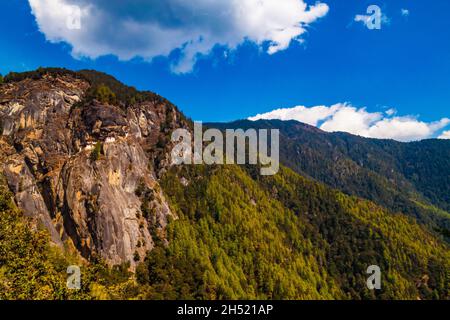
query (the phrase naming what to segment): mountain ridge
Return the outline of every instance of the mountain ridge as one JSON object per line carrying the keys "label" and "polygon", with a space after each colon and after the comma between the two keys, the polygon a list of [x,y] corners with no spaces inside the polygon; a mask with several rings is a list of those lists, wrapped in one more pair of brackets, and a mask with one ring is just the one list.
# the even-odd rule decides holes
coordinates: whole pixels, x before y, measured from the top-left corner
{"label": "mountain ridge", "polygon": [[[153,93],[137,91],[104,74],[91,71],[83,75],[60,69],[40,69],[32,73],[7,75],[5,83],[0,85],[0,231],[0,298],[93,299],[428,299],[448,299],[450,295],[450,249],[433,228],[408,212],[398,213],[360,197],[346,195],[338,189],[282,166],[278,175],[261,177],[257,166],[171,166],[169,156],[173,144],[169,136],[174,129],[183,128],[192,131],[192,124],[173,104]],[[78,293],[64,288],[64,277],[68,263],[82,265],[84,284]],[[382,291],[369,290],[366,285],[367,267],[379,264],[383,273]],[[305,126],[304,132],[314,136],[318,130]],[[36,274],[40,275],[36,281],[30,281]]]}
{"label": "mountain ridge", "polygon": [[371,200],[396,212],[406,211],[422,222],[436,228],[442,228],[441,233],[447,236],[450,229],[449,219],[450,189],[450,141],[434,139],[406,143],[388,140],[364,138],[345,133],[329,133],[297,121],[263,120],[257,121],[241,120],[236,122],[226,123],[209,123],[205,125],[223,130],[227,128],[258,129],[280,129],[280,162],[297,172],[351,195],[355,195]]}

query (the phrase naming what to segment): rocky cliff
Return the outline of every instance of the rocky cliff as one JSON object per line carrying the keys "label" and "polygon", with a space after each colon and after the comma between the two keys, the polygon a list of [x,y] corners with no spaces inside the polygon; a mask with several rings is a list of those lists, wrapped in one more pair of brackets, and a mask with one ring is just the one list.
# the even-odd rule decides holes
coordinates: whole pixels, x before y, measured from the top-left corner
{"label": "rocky cliff", "polygon": [[[10,189],[14,193],[16,202],[26,215],[48,230],[54,243],[60,246],[73,245],[86,259],[101,258],[111,265],[129,262],[133,268],[154,245],[152,238],[157,234],[164,237],[164,229],[169,217],[176,218],[172,213],[158,183],[157,175],[168,166],[167,142],[170,127],[180,125],[180,114],[170,103],[150,93],[131,99],[121,99],[115,92],[110,92],[112,99],[104,99],[98,90],[107,86],[99,84],[102,74],[93,73],[51,72],[41,72],[37,75],[11,79],[0,87],[0,169],[6,178]],[[120,90],[135,93],[134,89],[123,86]],[[114,86],[120,87],[115,81]]]}
{"label": "rocky cliff", "polygon": [[[383,183],[374,188],[369,179],[377,172],[386,180],[392,177],[389,172],[400,172],[385,152],[390,144],[383,141],[362,141],[357,137],[339,138],[341,134],[327,134],[298,123],[279,123],[282,141],[281,160],[296,159],[306,166],[298,170],[303,176],[281,165],[278,175],[261,177],[258,166],[169,166],[169,155],[171,150],[170,133],[177,128],[192,128],[192,124],[168,101],[150,92],[140,92],[98,72],[45,69],[23,74],[9,74],[0,88],[0,299],[354,299],[449,299],[450,254],[448,242],[443,242],[445,233],[427,224],[418,224],[411,209],[390,210],[365,199],[347,195],[305,176],[311,172],[338,179],[348,176],[349,187],[357,185],[356,191],[374,195],[395,194],[389,184]],[[435,148],[430,147],[423,152],[404,153],[421,164],[418,176],[431,172],[437,187],[448,191],[448,181],[437,177],[436,171],[448,172],[448,163],[437,156],[450,150],[441,143]],[[82,265],[82,287],[80,291],[66,289],[67,265],[79,260],[48,247],[48,236],[29,228],[48,229],[54,244],[70,251],[74,248],[90,262]],[[367,286],[368,266],[378,265],[382,273],[382,290],[369,290]],[[364,168],[386,163],[368,175],[347,176],[358,163]],[[329,166],[346,155],[354,157],[354,165],[347,167]],[[250,123],[256,128],[273,128],[273,122]],[[97,257],[111,265],[122,264],[119,268],[104,268]],[[239,128],[247,129],[246,122],[239,122]],[[17,206],[30,218],[24,219]],[[446,213],[441,210],[442,219],[448,220]],[[430,157],[434,149],[442,151]]]}

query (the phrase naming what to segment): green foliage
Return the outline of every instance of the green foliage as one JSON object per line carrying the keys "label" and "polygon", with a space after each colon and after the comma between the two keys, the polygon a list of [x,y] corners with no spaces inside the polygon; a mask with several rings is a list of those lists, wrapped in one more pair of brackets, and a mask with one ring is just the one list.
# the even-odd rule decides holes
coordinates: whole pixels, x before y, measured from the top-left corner
{"label": "green foliage", "polygon": [[91,153],[90,157],[92,161],[96,161],[100,160],[101,155],[102,151],[102,146],[101,142],[97,142],[94,147],[94,148]]}
{"label": "green foliage", "polygon": [[0,76],[0,84],[3,84],[4,80],[4,79],[1,73]]}
{"label": "green foliage", "polygon": [[114,93],[112,92],[110,88],[102,84],[96,88],[95,94],[95,98],[99,101],[103,103],[106,103],[111,104],[115,103],[116,97]]}
{"label": "green foliage", "polygon": [[[326,183],[327,187],[283,167],[277,176],[261,177],[257,167],[219,166],[174,167],[164,174],[161,183],[172,210],[179,218],[169,222],[166,230],[159,232],[154,209],[155,194],[141,180],[135,192],[142,202],[142,211],[150,226],[155,247],[136,268],[135,276],[129,272],[129,263],[109,268],[100,260],[82,262],[68,247],[64,251],[50,244],[49,235],[39,225],[23,216],[16,207],[4,180],[0,176],[0,299],[418,299],[450,299],[450,248],[423,225],[431,226],[443,234],[448,232],[448,169],[448,148],[439,149],[442,142],[406,145],[389,141],[374,141],[343,134],[330,135],[297,123],[282,123],[282,161],[300,173]],[[63,69],[39,69],[33,72],[7,75],[5,82],[39,79],[48,74],[67,74],[89,81],[91,86],[81,104],[86,106],[95,99],[125,107],[142,102],[167,103],[167,114],[157,146],[162,149],[167,146],[167,134],[175,121],[172,105],[153,93],[137,91],[104,74],[92,71],[71,72]],[[73,264],[82,265],[82,289],[74,292],[66,288],[66,267]],[[382,272],[382,291],[371,291],[366,288],[367,266],[380,265]],[[91,155],[93,162],[100,159],[102,145],[97,143]],[[135,252],[134,261],[142,261],[144,257]],[[415,216],[420,224],[399,212]],[[346,194],[330,188],[337,187]]]}
{"label": "green foliage", "polygon": [[[134,277],[128,270],[129,264],[108,268],[100,261],[92,261],[87,265],[80,263],[79,259],[50,245],[48,234],[40,229],[35,230],[15,207],[11,195],[3,182],[0,195],[0,298],[5,299],[417,299],[448,299],[450,295],[450,256],[448,247],[411,219],[399,214],[394,215],[371,202],[348,196],[317,183],[308,180],[285,168],[274,177],[261,177],[254,166],[244,170],[239,166],[197,167],[174,167],[163,176],[162,186],[178,219],[169,222],[166,232],[167,239],[160,238],[160,234],[152,233],[155,247],[137,267]],[[82,290],[70,291],[65,286],[67,265],[78,264],[82,266]],[[380,266],[382,271],[382,291],[371,291],[366,288],[367,267],[374,264]],[[142,182],[135,192],[142,198],[150,198],[151,191]],[[190,183],[186,187],[180,180],[182,176]],[[137,251],[134,261],[142,261]]]}
{"label": "green foliage", "polygon": [[[247,175],[236,167],[211,170],[200,166],[177,172],[169,172],[164,179],[163,188],[168,194],[179,219],[170,223],[167,232],[168,246],[161,242],[148,256],[145,262],[147,268],[144,273],[141,265],[140,278],[149,279],[151,299],[308,299],[320,299],[344,296],[312,255],[313,249],[309,240],[303,237],[298,219],[277,201],[269,199]],[[196,181],[186,188],[179,181],[179,176],[184,176],[190,181]],[[297,230],[290,234],[284,231],[288,230]],[[257,206],[251,201],[256,200]]]}
{"label": "green foliage", "polygon": [[96,93],[99,87],[104,86],[108,87],[114,94],[114,103],[123,106],[129,106],[146,101],[157,103],[166,103],[171,105],[168,101],[156,94],[148,91],[139,91],[133,87],[126,86],[111,76],[103,73],[92,70],[82,70],[77,72],[77,75],[82,77],[88,81],[92,85],[85,98],[85,103],[89,103],[94,98],[96,98]]}
{"label": "green foliage", "polygon": [[[45,75],[58,76],[68,75],[75,78],[86,80],[92,85],[85,98],[85,102],[89,102],[93,99],[96,98],[97,90],[102,86],[108,87],[115,96],[112,102],[126,106],[146,101],[149,101],[157,103],[164,103],[171,105],[167,100],[154,93],[147,91],[139,91],[132,87],[127,86],[123,84],[110,75],[92,70],[83,70],[75,72],[64,68],[41,68],[33,71],[17,73],[18,72],[11,72],[5,76],[4,80],[6,83],[17,82],[27,79],[37,80],[42,79]],[[112,97],[108,92],[106,96],[109,102]]]}
{"label": "green foliage", "polygon": [[62,262],[64,258],[53,248],[49,246],[48,235],[43,231],[39,230],[34,233],[29,223],[21,214],[14,205],[12,200],[12,196],[6,188],[4,180],[0,176],[0,291],[0,299],[63,299],[68,297],[69,293],[65,288],[64,280],[62,270]]}
{"label": "green foliage", "polygon": [[[208,124],[219,129],[232,128],[280,129],[280,160],[282,164],[289,167],[298,173],[324,183],[349,195],[353,195],[370,200],[394,212],[402,212],[414,218],[431,230],[438,230],[443,235],[449,234],[450,228],[450,141],[440,140],[428,140],[410,143],[402,143],[390,140],[368,139],[344,133],[326,133],[314,127],[295,121],[261,120],[256,122],[238,121],[228,124]],[[446,210],[446,214],[438,213],[436,209]]]}
{"label": "green foliage", "polygon": [[[71,250],[66,247],[64,255],[60,248],[50,244],[50,239],[47,232],[31,223],[16,207],[3,178],[0,174],[0,299],[7,300],[22,300],[109,299],[123,299],[141,296],[137,284],[132,278],[127,265],[108,268],[100,261],[93,261],[88,265],[75,254],[70,254]],[[81,290],[71,290],[67,288],[66,283],[68,275],[66,268],[71,265],[77,265],[81,267]]]}
{"label": "green foliage", "polygon": [[[450,292],[450,251],[448,245],[438,240],[423,226],[417,224],[412,218],[399,214],[393,214],[369,201],[347,196],[339,192],[309,181],[282,167],[282,174],[272,177],[257,178],[266,190],[272,190],[279,200],[294,211],[316,230],[310,237],[316,246],[325,249],[327,269],[339,282],[344,291],[350,293],[352,298],[366,298],[371,297],[364,286],[365,272],[367,266],[374,264],[380,266],[383,271],[383,288],[375,298],[390,299],[431,299],[435,298],[448,299]],[[424,277],[432,279],[425,284],[417,286]],[[324,239],[325,244],[317,239]],[[430,268],[431,264],[437,268]]]}
{"label": "green foliage", "polygon": [[70,75],[76,78],[82,78],[80,75],[73,71],[63,68],[43,68],[41,67],[36,70],[27,72],[23,72],[19,73],[15,72],[11,72],[4,77],[4,82],[7,83],[18,82],[26,79],[30,79],[37,80],[42,79],[43,76],[47,74],[56,76],[57,75]]}
{"label": "green foliage", "polygon": [[[139,282],[150,286],[148,298],[155,299],[366,299],[449,299],[449,248],[431,235],[428,231],[403,215],[393,215],[370,202],[350,197],[321,185],[309,181],[286,169],[276,176],[263,178],[256,174],[257,169],[249,169],[250,176],[237,167],[198,167],[172,169],[164,178],[163,187],[180,219],[170,223],[167,231],[168,247],[161,242],[148,256],[144,264],[139,267]],[[371,291],[366,288],[367,267],[374,264],[379,265],[383,273],[383,286],[381,291]],[[180,183],[180,176],[196,182],[186,187]],[[421,283],[424,278],[429,280]]]}
{"label": "green foliage", "polygon": [[10,72],[4,79],[4,83],[19,82],[28,79],[35,80],[39,80],[46,76],[68,76],[89,82],[90,87],[85,94],[83,100],[73,105],[73,109],[91,104],[94,99],[98,99],[105,103],[110,103],[119,106],[123,109],[138,104],[146,102],[156,105],[164,105],[168,111],[176,111],[179,120],[188,123],[192,123],[175,106],[166,99],[153,92],[147,91],[140,91],[133,87],[125,85],[113,77],[104,73],[93,70],[87,70],[73,71],[63,68],[41,68],[36,70],[22,73]]}

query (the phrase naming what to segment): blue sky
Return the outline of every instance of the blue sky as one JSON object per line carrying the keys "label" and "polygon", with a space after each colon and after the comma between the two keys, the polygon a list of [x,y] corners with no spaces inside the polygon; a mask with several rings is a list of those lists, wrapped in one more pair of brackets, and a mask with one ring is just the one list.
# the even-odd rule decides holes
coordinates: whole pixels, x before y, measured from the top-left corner
{"label": "blue sky", "polygon": [[[318,12],[312,22],[308,21],[299,37],[303,42],[294,41],[274,54],[267,54],[271,42],[278,41],[278,35],[268,37],[259,42],[260,33],[250,33],[254,39],[240,41],[239,36],[248,36],[247,29],[224,36],[230,25],[216,17],[200,21],[195,14],[195,3],[189,14],[183,13],[184,21],[175,21],[203,34],[201,28],[216,32],[210,40],[208,49],[196,47],[194,51],[203,54],[180,73],[174,69],[174,63],[183,53],[183,48],[170,49],[177,46],[165,35],[151,34],[151,46],[163,49],[167,45],[168,53],[161,56],[149,49],[137,48],[137,52],[148,52],[148,57],[130,58],[134,48],[147,41],[145,32],[140,38],[123,36],[112,45],[106,43],[116,32],[113,19],[122,19],[121,14],[140,20],[158,19],[165,8],[158,8],[158,15],[147,15],[141,12],[153,10],[154,1],[133,0],[134,4],[125,10],[122,3],[117,10],[107,11],[115,18],[105,21],[105,26],[99,26],[106,36],[101,37],[94,28],[91,37],[100,37],[92,41],[104,42],[107,49],[91,48],[79,39],[56,42],[47,41],[56,37],[48,17],[36,22],[39,12],[36,7],[33,15],[28,0],[0,1],[1,28],[0,73],[35,69],[40,66],[56,66],[74,69],[96,69],[113,75],[127,84],[159,93],[173,102],[192,119],[207,121],[229,121],[265,113],[280,108],[325,106],[329,107],[339,103],[348,103],[340,108],[353,108],[357,112],[364,106],[367,114],[383,113],[387,110],[396,109],[396,116],[416,117],[426,123],[435,122],[450,116],[450,8],[450,1],[438,0],[431,2],[423,0],[368,1],[358,0],[322,0],[329,7],[326,14]],[[354,21],[357,14],[366,14],[367,6],[377,4],[387,18],[379,30],[369,30],[363,23]],[[448,129],[443,122],[439,129],[428,134],[436,136]],[[171,30],[176,22],[166,20],[160,23]],[[86,0],[57,0],[62,2],[86,4]],[[313,124],[320,126],[326,119],[318,118]],[[95,50],[101,52],[100,57],[93,58]],[[106,5],[103,0],[97,0],[98,6]],[[101,55],[110,49],[111,54]],[[388,115],[382,114],[381,121]],[[315,2],[305,1],[309,5]]]}

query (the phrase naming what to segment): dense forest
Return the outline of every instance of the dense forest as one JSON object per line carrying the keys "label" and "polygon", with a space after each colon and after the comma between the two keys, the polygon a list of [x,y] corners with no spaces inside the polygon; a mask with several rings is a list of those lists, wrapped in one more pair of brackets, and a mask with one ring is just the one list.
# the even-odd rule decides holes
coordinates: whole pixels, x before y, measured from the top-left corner
{"label": "dense forest", "polygon": [[[261,178],[255,174],[255,168],[244,169],[236,166],[208,167],[173,168],[164,176],[162,184],[179,218],[170,222],[167,231],[167,242],[156,239],[156,246],[138,267],[135,274],[129,273],[126,265],[108,268],[100,261],[84,262],[69,250],[64,254],[49,244],[49,239],[44,230],[35,231],[15,207],[10,194],[3,184],[0,201],[0,265],[0,297],[4,299],[50,298],[57,299],[329,299],[444,299],[450,298],[450,252],[447,245],[437,239],[410,218],[402,215],[393,215],[371,202],[351,197],[304,178],[285,168],[278,176]],[[66,269],[69,264],[82,264],[82,290],[72,291],[65,287]],[[371,265],[379,265],[382,271],[382,289],[378,291],[369,290],[366,285],[366,268]]]}
{"label": "dense forest", "polygon": [[244,121],[222,124],[216,123],[207,125],[221,129],[229,128],[258,129],[263,128],[280,130],[280,162],[300,174],[324,183],[349,195],[355,195],[372,201],[395,212],[406,213],[450,241],[450,170],[450,140],[426,140],[418,142],[404,143],[391,140],[368,139],[344,133],[328,133],[311,126],[295,121],[262,120],[257,122]]}
{"label": "dense forest", "polygon": [[[0,172],[0,299],[450,299],[449,188],[450,147],[447,142],[431,141],[403,144],[392,141],[365,139],[345,134],[327,134],[315,128],[296,122],[263,121],[254,123],[243,121],[232,124],[216,125],[220,128],[231,127],[279,128],[281,132],[281,170],[275,176],[260,176],[258,166],[182,166],[168,167],[158,172],[158,183],[173,213],[163,230],[150,223],[150,232],[154,247],[142,259],[137,252],[135,269],[130,267],[132,261],[110,267],[98,256],[82,257],[69,240],[62,249],[50,241],[50,235],[46,229],[19,209],[4,176]],[[119,82],[110,76],[92,71],[80,71],[72,75],[89,81],[90,87],[83,99],[72,107],[87,108],[91,100],[126,108],[144,100],[159,102],[166,100],[150,92],[140,92]],[[156,221],[153,192],[140,186],[133,192],[142,200],[142,213],[147,221]],[[8,83],[29,79],[40,79],[47,74],[73,73],[62,69],[39,69],[25,74],[10,73],[3,80]],[[81,290],[70,290],[66,285],[69,265],[81,266]],[[367,268],[373,264],[381,269],[381,290],[370,290],[367,286]],[[168,116],[159,129],[163,134],[156,147],[160,155],[166,151],[169,131],[165,123],[176,121]],[[90,162],[97,162],[102,156],[101,143],[97,142],[91,151]],[[144,165],[155,171],[165,159],[152,159]],[[189,121],[180,114],[178,121]]]}

